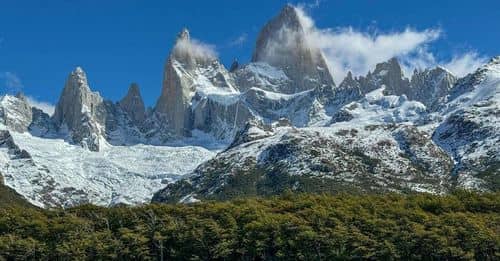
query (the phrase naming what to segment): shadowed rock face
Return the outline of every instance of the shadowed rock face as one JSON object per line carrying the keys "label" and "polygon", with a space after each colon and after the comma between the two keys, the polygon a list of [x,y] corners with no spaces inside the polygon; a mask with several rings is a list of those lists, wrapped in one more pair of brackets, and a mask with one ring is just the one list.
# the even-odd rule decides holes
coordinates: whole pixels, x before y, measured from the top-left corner
{"label": "shadowed rock face", "polygon": [[95,151],[99,151],[99,136],[105,131],[101,129],[104,125],[106,120],[106,111],[101,96],[96,92],[92,92],[88,84],[85,72],[78,66],[69,76],[56,107],[53,117],[53,120],[60,130],[68,130],[72,141],[87,147],[91,150]]}
{"label": "shadowed rock face", "polygon": [[333,105],[339,108],[344,105],[348,103],[362,98],[362,93],[360,83],[354,79],[350,70],[347,75],[337,88],[334,89],[334,100],[333,98],[334,104]]}
{"label": "shadowed rock face", "polygon": [[190,80],[184,78],[176,73],[173,63],[174,61],[170,58],[165,66],[163,86],[161,95],[157,103],[155,111],[171,126],[175,133],[182,135],[184,134],[184,126],[187,119],[186,118],[185,112],[188,108],[189,98],[189,90],[184,90],[182,87],[190,84]]}
{"label": "shadowed rock face", "polygon": [[132,83],[129,89],[127,94],[119,103],[120,108],[125,111],[133,122],[138,125],[145,121],[146,113],[145,107],[140,91],[139,87],[136,83]]}
{"label": "shadowed rock face", "polygon": [[[179,136],[189,136],[191,131],[195,128],[205,130],[209,130],[212,128],[206,124],[216,123],[215,116],[219,116],[220,112],[224,112],[228,117],[221,115],[223,122],[225,117],[232,122],[235,118],[234,114],[237,113],[235,106],[226,106],[225,102],[219,103],[204,100],[214,92],[220,97],[224,96],[216,93],[220,91],[226,94],[236,92],[233,86],[233,80],[224,66],[214,57],[210,54],[200,52],[199,47],[190,39],[189,32],[185,29],[179,33],[179,34],[175,45],[165,65],[162,92],[156,106],[155,111],[159,118],[162,119],[174,135]],[[199,88],[204,89],[203,95],[198,95],[200,90]],[[199,105],[195,108],[192,104]]]}
{"label": "shadowed rock face", "polygon": [[359,82],[363,93],[367,93],[372,91],[378,88],[384,84],[386,93],[386,94],[393,95],[399,95],[408,94],[410,90],[410,83],[408,79],[404,77],[403,72],[397,58],[393,58],[385,62],[377,64],[375,69],[373,73],[369,72],[366,77],[359,77]]}
{"label": "shadowed rock face", "polygon": [[432,69],[427,69],[423,71],[415,71],[411,79],[411,92],[407,94],[410,99],[420,101],[431,110],[435,110],[446,102],[446,97],[457,80],[457,78],[444,68],[438,67]]}
{"label": "shadowed rock face", "polygon": [[185,29],[178,34],[176,43],[168,59],[164,69],[164,75],[162,91],[156,105],[155,111],[159,114],[160,118],[165,120],[174,133],[178,135],[184,135],[188,132],[189,126],[189,112],[193,89],[193,78],[187,77],[186,72],[177,69],[193,70],[196,66],[197,62],[204,63],[203,59],[198,59],[189,51],[190,41],[189,31]]}
{"label": "shadowed rock face", "polygon": [[[16,144],[15,143],[9,131],[7,130],[0,130],[0,148],[7,148],[8,150],[9,155],[11,159],[31,159],[31,155],[25,150],[24,149],[20,149],[18,145]],[[1,174],[0,177],[1,179]]]}
{"label": "shadowed rock face", "polygon": [[359,88],[363,95],[383,86],[385,86],[385,95],[406,95],[409,99],[421,102],[428,107],[428,110],[435,111],[446,102],[452,88],[457,81],[456,77],[444,68],[438,67],[431,69],[426,69],[423,71],[415,70],[410,81],[404,75],[401,66],[396,57],[385,62],[377,64],[374,71],[355,79],[348,75],[338,88],[345,91],[346,87]]}
{"label": "shadowed rock face", "polygon": [[284,93],[295,93],[326,85],[330,87],[334,85],[333,80],[321,51],[307,41],[307,30],[312,30],[312,28],[306,28],[302,21],[296,9],[292,5],[287,5],[279,15],[266,24],[260,33],[256,44],[256,48],[253,54],[252,62],[264,62],[283,70],[288,77],[293,81],[289,84],[284,86],[279,90]]}

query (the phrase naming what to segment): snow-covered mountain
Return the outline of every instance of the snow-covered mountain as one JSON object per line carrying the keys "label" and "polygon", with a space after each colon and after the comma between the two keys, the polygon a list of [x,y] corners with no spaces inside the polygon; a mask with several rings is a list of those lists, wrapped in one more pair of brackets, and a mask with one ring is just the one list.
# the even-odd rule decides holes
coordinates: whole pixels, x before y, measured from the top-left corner
{"label": "snow-covered mountain", "polygon": [[449,102],[441,108],[440,113],[444,118],[439,124],[433,135],[434,141],[451,155],[455,162],[453,173],[456,177],[459,186],[475,188],[487,188],[496,191],[500,185],[499,175],[500,171],[500,57],[499,55],[473,73],[459,80],[450,91]]}
{"label": "snow-covered mountain", "polygon": [[[277,123],[267,126],[261,122],[251,122],[238,133],[232,145],[212,159],[202,164],[189,177],[169,185],[154,195],[153,200],[161,202],[194,201],[201,199],[225,199],[238,196],[279,194],[287,190],[304,192],[375,191],[424,191],[434,193],[445,193],[451,189],[460,188],[497,191],[499,187],[500,161],[499,99],[500,87],[500,57],[496,57],[475,72],[459,80],[450,88],[449,83],[455,81],[455,77],[443,68],[437,68],[414,73],[414,85],[405,79],[396,60],[380,64],[374,72],[355,80],[350,73],[340,86],[340,90],[350,90],[348,97],[356,96],[369,79],[376,87],[361,98],[345,105],[333,113],[329,122],[323,125],[298,128]],[[395,72],[388,71],[380,73],[389,64]],[[395,77],[390,80],[384,77],[391,74]],[[387,95],[401,91],[401,95]],[[413,97],[419,101],[409,100],[408,96]]]}
{"label": "snow-covered mountain", "polygon": [[426,107],[419,102],[409,100],[403,96],[385,96],[383,87],[369,93],[359,101],[350,103],[339,110],[329,123],[322,126],[297,128],[278,123],[268,126],[258,122],[250,123],[240,132],[231,146],[211,160],[201,165],[187,178],[169,186],[155,195],[154,201],[181,201],[185,199],[212,198],[221,199],[245,195],[259,195],[278,194],[288,189],[304,192],[375,191],[423,191],[437,193],[444,193],[450,188],[451,174],[453,162],[450,156],[431,139],[431,134],[415,125],[426,113]]}
{"label": "snow-covered mountain", "polygon": [[423,191],[442,194],[457,187],[485,190],[498,190],[500,170],[499,122],[500,58],[496,57],[473,73],[459,79],[443,67],[417,70],[407,79],[396,57],[378,64],[365,76],[348,75],[336,86],[321,50],[308,42],[307,31],[312,29],[294,7],[288,5],[264,27],[258,37],[251,63],[245,64],[234,63],[228,71],[214,54],[202,49],[185,28],[180,32],[166,61],[161,94],[153,108],[146,108],[138,84],[132,83],[120,102],[109,101],[93,90],[82,68],[77,68],[69,74],[53,115],[31,106],[23,95],[3,95],[0,100],[0,171],[5,183],[36,205],[47,207],[70,206],[88,202],[100,205],[138,204],[150,201],[154,194],[154,201],[189,202],[209,198],[221,199],[247,195],[272,195],[288,190],[314,192],[365,191]]}

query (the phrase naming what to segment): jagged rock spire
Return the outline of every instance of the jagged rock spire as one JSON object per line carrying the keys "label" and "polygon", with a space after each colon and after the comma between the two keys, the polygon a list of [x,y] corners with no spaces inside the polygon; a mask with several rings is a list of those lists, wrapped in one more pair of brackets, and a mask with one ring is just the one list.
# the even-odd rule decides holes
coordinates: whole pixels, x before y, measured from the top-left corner
{"label": "jagged rock spire", "polygon": [[354,78],[351,71],[348,71],[347,75],[346,76],[339,86],[338,88],[341,89],[345,89],[355,87],[359,89],[359,84]]}
{"label": "jagged rock spire", "polygon": [[96,92],[92,92],[88,84],[87,77],[85,73],[81,67],[77,67],[74,71],[70,73],[55,109],[53,120],[59,129],[67,129],[70,133],[73,142],[78,143],[94,151],[99,151],[99,137],[104,131],[99,126],[105,126],[106,112],[103,103],[102,97]]}
{"label": "jagged rock spire", "polygon": [[397,58],[392,58],[387,61],[377,64],[375,70],[372,72],[368,72],[367,77],[360,77],[359,81],[361,86],[362,93],[367,93],[384,85],[386,94],[397,95],[401,95],[409,93],[410,84],[409,80],[404,77],[403,71],[401,67]]}
{"label": "jagged rock spire", "polygon": [[[305,29],[302,24],[297,10],[295,7],[290,4],[286,4],[282,9],[279,14],[266,24],[262,31],[264,31],[267,29],[287,29],[299,32],[302,31],[303,33]],[[259,53],[255,53],[256,57],[254,58],[258,59]]]}
{"label": "jagged rock spire", "polygon": [[347,81],[353,81],[354,80],[352,74],[352,72],[350,71],[348,71],[346,78]]}
{"label": "jagged rock spire", "polygon": [[163,77],[162,90],[155,107],[155,111],[162,121],[167,123],[174,133],[181,135],[184,135],[184,124],[186,120],[184,111],[187,109],[189,101],[189,90],[186,90],[186,85],[190,85],[192,80],[188,78],[183,78],[176,69],[181,67],[186,68],[189,70],[195,67],[196,62],[190,50],[190,35],[188,30],[185,28],[179,32],[174,46],[165,64]]}
{"label": "jagged rock spire", "polygon": [[404,75],[401,67],[397,58],[393,57],[386,62],[378,63],[373,73],[374,74],[383,76],[387,76],[390,78],[387,80],[394,80],[399,81],[402,77],[403,79]]}
{"label": "jagged rock spire", "polygon": [[167,63],[173,62],[174,60],[184,64],[191,68],[196,66],[196,58],[194,53],[192,49],[191,43],[190,34],[187,28],[183,28],[178,34],[174,45],[168,59]]}
{"label": "jagged rock spire", "polygon": [[457,80],[457,78],[444,68],[438,66],[438,67],[431,69],[427,69],[423,71],[415,71],[411,79],[411,91],[407,94],[408,98],[422,102],[425,105],[431,110],[436,110],[439,106],[444,104],[446,97]]}
{"label": "jagged rock spire", "polygon": [[333,79],[320,49],[315,46],[308,41],[308,34],[315,28],[310,28],[311,25],[304,24],[298,9],[290,5],[286,5],[282,10],[279,15],[268,22],[261,31],[258,37],[255,50],[252,57],[252,62],[264,62],[283,70],[292,81],[291,85],[281,91],[285,93],[294,93],[314,88],[321,87],[322,85],[333,86]]}
{"label": "jagged rock spire", "polygon": [[143,122],[145,118],[146,110],[145,112],[145,107],[140,91],[138,84],[132,83],[129,88],[126,96],[119,102],[119,106],[127,113],[134,123],[139,124]]}
{"label": "jagged rock spire", "polygon": [[190,32],[184,27],[178,34],[173,48],[169,56],[169,62],[174,60],[178,62],[183,64],[187,69],[193,69],[200,65],[204,66],[216,60],[215,54],[210,49],[195,42],[193,42],[190,36]]}
{"label": "jagged rock spire", "polygon": [[193,93],[193,78],[192,74],[195,69],[207,66],[215,62],[215,58],[200,52],[199,48],[193,45],[190,38],[190,33],[185,27],[178,35],[174,46],[165,65],[163,79],[162,91],[156,105],[155,110],[162,120],[166,121],[172,131],[178,135],[183,135],[187,133],[188,126],[190,122],[190,105]]}
{"label": "jagged rock spire", "polygon": [[190,33],[188,29],[187,28],[183,28],[178,34],[177,37],[177,41],[190,41]]}
{"label": "jagged rock spire", "polygon": [[239,69],[239,63],[237,59],[234,59],[234,60],[230,67],[229,71],[232,72],[233,72]]}
{"label": "jagged rock spire", "polygon": [[99,94],[91,91],[88,83],[86,74],[81,67],[78,67],[70,73],[55,109],[54,115],[53,117],[57,124],[65,124],[70,128],[78,126],[81,121],[81,114],[86,113],[95,114],[95,110],[103,101]]}
{"label": "jagged rock spire", "polygon": [[381,81],[386,87],[386,91],[388,94],[403,95],[408,93],[409,85],[409,80],[405,77],[402,69],[397,58],[393,57],[389,61],[382,63],[377,64],[375,69],[374,74],[380,77]]}
{"label": "jagged rock spire", "polygon": [[334,96],[333,100],[335,101],[334,104],[339,107],[347,103],[358,99],[362,97],[362,95],[359,82],[355,80],[350,70],[347,75],[337,88],[334,89]]}

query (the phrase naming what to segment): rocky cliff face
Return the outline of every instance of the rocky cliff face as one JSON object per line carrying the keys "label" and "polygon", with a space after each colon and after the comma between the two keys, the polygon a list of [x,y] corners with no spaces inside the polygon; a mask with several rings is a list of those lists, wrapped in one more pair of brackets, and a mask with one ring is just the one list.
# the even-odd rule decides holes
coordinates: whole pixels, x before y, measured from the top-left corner
{"label": "rocky cliff face", "polygon": [[32,121],[28,129],[31,135],[39,137],[52,137],[57,136],[58,127],[57,126],[52,119],[51,116],[40,109],[32,107]]}
{"label": "rocky cliff face", "polygon": [[92,92],[88,84],[85,72],[79,66],[69,75],[54,112],[53,119],[61,132],[68,132],[71,140],[73,142],[89,148],[91,150],[98,151],[104,131],[104,127],[106,119],[106,112],[104,106],[102,97],[96,92]]}
{"label": "rocky cliff face", "polygon": [[141,125],[144,121],[146,117],[146,109],[140,91],[139,87],[136,83],[132,83],[128,90],[127,94],[119,103],[120,108],[127,113],[131,120],[137,125]]}
{"label": "rocky cliff face", "polygon": [[372,91],[384,85],[386,93],[392,95],[399,95],[408,94],[410,91],[410,83],[408,79],[404,77],[403,72],[399,63],[396,58],[389,59],[389,61],[377,64],[374,71],[367,74],[367,76],[359,78],[359,82],[363,93],[367,93]]}
{"label": "rocky cliff face", "polygon": [[32,121],[33,116],[32,109],[27,100],[22,94],[19,94],[15,96],[6,95],[0,98],[0,119],[1,123],[10,129],[19,132],[23,132],[27,131]]}
{"label": "rocky cliff face", "polygon": [[24,149],[20,149],[18,145],[16,144],[15,143],[9,131],[7,130],[0,130],[0,148],[4,148],[8,150],[8,153],[11,159],[31,159],[31,155],[25,150]]}
{"label": "rocky cliff face", "polygon": [[309,25],[305,24],[297,9],[290,5],[286,5],[279,15],[267,23],[261,31],[258,37],[255,50],[252,57],[252,62],[263,62],[280,69],[284,71],[287,76],[291,80],[289,84],[281,86],[280,92],[288,94],[295,93],[315,88],[319,88],[324,85],[332,88],[334,83],[325,60],[320,49],[309,42],[307,36],[308,30],[314,30]]}
{"label": "rocky cliff face", "polygon": [[352,72],[348,72],[347,76],[345,78],[338,87],[333,90],[333,100],[332,98],[334,108],[338,109],[347,103],[361,99],[363,95],[360,82],[353,78]]}
{"label": "rocky cliff face", "polygon": [[311,88],[306,91],[287,94],[285,89],[289,87],[293,80],[288,77],[284,70],[261,62],[256,62],[234,68],[232,72],[228,72],[222,64],[214,57],[205,55],[193,50],[194,46],[186,29],[180,33],[175,46],[167,62],[165,70],[165,77],[162,94],[159,99],[155,111],[157,117],[164,118],[168,129],[176,136],[189,136],[194,129],[209,133],[222,140],[230,140],[239,128],[243,127],[247,121],[258,118],[268,122],[276,121],[284,117],[289,118],[295,125],[304,126],[310,121],[313,114],[312,105],[319,97]]}
{"label": "rocky cliff face", "polygon": [[[161,95],[157,102],[155,110],[158,115],[166,120],[169,127],[177,136],[190,135],[195,120],[192,111],[193,98],[196,93],[208,94],[220,92],[224,94],[236,93],[229,76],[229,72],[210,54],[197,51],[195,44],[191,41],[189,33],[185,28],[178,36],[177,40],[165,66],[163,86]],[[201,122],[197,119],[197,126]]]}
{"label": "rocky cliff face", "polygon": [[[186,133],[189,126],[189,108],[192,95],[192,80],[188,77],[183,77],[183,71],[177,70],[176,69],[183,66],[181,62],[185,63],[186,68],[193,68],[196,62],[189,52],[184,52],[183,45],[190,45],[190,38],[188,30],[183,30],[178,36],[178,38],[173,50],[165,65],[163,85],[161,95],[157,102],[155,110],[159,114],[164,118],[175,133],[179,135],[183,135]],[[180,61],[176,60],[178,59],[183,59]]]}
{"label": "rocky cliff face", "polygon": [[421,71],[415,70],[411,77],[411,81],[406,78],[399,62],[397,58],[393,58],[387,61],[377,64],[373,72],[369,72],[366,76],[361,76],[355,79],[350,72],[339,87],[334,90],[339,98],[333,99],[342,101],[352,97],[350,101],[358,100],[362,95],[370,92],[383,86],[386,95],[405,95],[411,100],[422,102],[431,111],[436,111],[446,103],[453,86],[454,86],[458,79],[450,72],[444,68],[438,67]]}
{"label": "rocky cliff face", "polygon": [[423,71],[415,71],[411,79],[411,89],[407,94],[410,99],[421,101],[423,103],[432,111],[436,110],[446,102],[446,98],[457,80],[457,78],[447,70],[441,67],[437,67],[432,69],[426,69]]}

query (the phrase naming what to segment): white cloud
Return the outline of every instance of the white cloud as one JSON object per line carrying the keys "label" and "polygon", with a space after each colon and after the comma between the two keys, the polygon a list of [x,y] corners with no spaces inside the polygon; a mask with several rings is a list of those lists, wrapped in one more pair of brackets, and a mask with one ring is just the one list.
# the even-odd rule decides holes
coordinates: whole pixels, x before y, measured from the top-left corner
{"label": "white cloud", "polygon": [[29,104],[33,107],[35,107],[42,110],[43,111],[48,114],[51,115],[53,114],[55,110],[55,106],[53,104],[46,102],[37,100],[36,98],[29,96],[26,97]]}
{"label": "white cloud", "polygon": [[476,52],[472,51],[461,55],[453,57],[453,59],[447,63],[442,65],[458,76],[464,76],[477,68],[488,61],[486,58],[481,56]]}
{"label": "white cloud", "polygon": [[416,50],[414,55],[411,55],[400,57],[401,62],[405,73],[405,75],[411,75],[413,69],[417,68],[419,69],[423,69],[439,65],[447,69],[457,76],[462,77],[472,72],[482,65],[487,62],[487,58],[483,56],[480,56],[477,52],[473,51],[468,51],[454,56],[449,60],[438,61],[431,52],[430,52],[425,48],[420,48]]}
{"label": "white cloud", "polygon": [[195,39],[189,38],[184,39],[179,39],[174,47],[175,51],[179,53],[189,54],[193,57],[205,59],[215,59],[218,55],[216,49],[214,45],[207,44]]}
{"label": "white cloud", "polygon": [[312,0],[312,1],[304,3],[299,3],[298,7],[304,7],[310,9],[318,8],[323,1],[324,0]]}
{"label": "white cloud", "polygon": [[232,40],[229,44],[229,46],[233,46],[232,47],[236,46],[240,46],[246,42],[248,37],[247,33],[244,33],[242,34],[236,38]]}
{"label": "white cloud", "polygon": [[354,75],[365,75],[368,71],[373,69],[377,63],[386,61],[393,57],[398,57],[402,63],[406,75],[415,68],[425,68],[438,65],[441,65],[459,76],[464,75],[476,69],[485,59],[474,52],[468,52],[457,55],[449,61],[438,61],[429,49],[429,45],[440,37],[441,33],[441,29],[428,29],[419,31],[411,28],[407,28],[401,31],[397,31],[385,33],[370,33],[358,31],[351,27],[334,29],[330,28],[324,29],[317,29],[312,19],[305,12],[303,8],[296,7],[302,24],[306,30],[307,38],[310,44],[321,49],[325,57],[336,82],[340,83],[348,71],[352,71]]}
{"label": "white cloud", "polygon": [[323,51],[333,72],[335,80],[340,81],[350,69],[355,75],[365,74],[374,68],[377,63],[388,60],[393,57],[412,55],[414,52],[418,52],[422,45],[434,40],[439,36],[439,31],[432,29],[420,32],[410,29],[406,29],[405,31],[382,35],[371,35],[364,33],[355,31],[351,28],[347,28],[336,31],[322,31],[315,34],[317,44]]}
{"label": "white cloud", "polygon": [[12,92],[20,91],[23,87],[23,85],[20,78],[14,73],[10,72],[1,72],[0,74],[0,78],[3,82],[3,86],[7,91]]}

